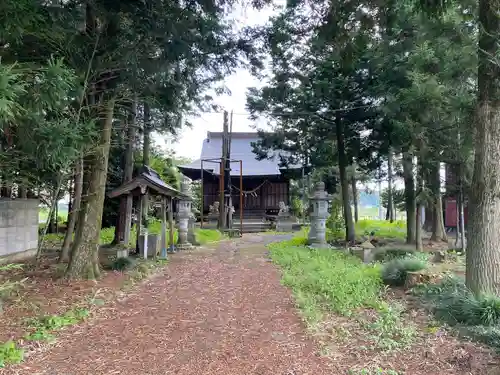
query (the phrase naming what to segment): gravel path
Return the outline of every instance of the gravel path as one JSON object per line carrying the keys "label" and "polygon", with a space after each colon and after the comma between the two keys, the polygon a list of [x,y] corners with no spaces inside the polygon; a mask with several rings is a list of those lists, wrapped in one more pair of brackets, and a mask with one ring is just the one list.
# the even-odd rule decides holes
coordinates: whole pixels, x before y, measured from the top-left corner
{"label": "gravel path", "polygon": [[135,375],[141,374],[220,375],[306,375],[338,374],[335,370],[328,367],[326,361],[317,355],[317,348],[304,336],[304,329],[295,311],[290,292],[280,285],[279,271],[266,259],[265,243],[286,237],[265,235],[246,235],[245,239],[221,243],[215,249],[201,250],[175,255],[165,271],[139,288],[125,299],[99,309],[94,319],[81,325],[69,328],[60,334],[56,345],[46,351],[33,354],[24,364],[9,369],[7,374],[52,375],[108,374]]}

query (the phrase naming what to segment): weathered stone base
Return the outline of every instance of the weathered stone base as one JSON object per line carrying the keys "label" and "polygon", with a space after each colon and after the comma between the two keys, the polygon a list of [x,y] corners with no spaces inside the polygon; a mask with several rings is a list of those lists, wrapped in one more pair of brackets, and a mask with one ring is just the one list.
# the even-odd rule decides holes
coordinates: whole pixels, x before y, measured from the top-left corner
{"label": "weathered stone base", "polygon": [[310,242],[308,246],[312,248],[328,248],[329,246],[329,244],[325,242],[324,243],[318,242]]}
{"label": "weathered stone base", "polygon": [[372,249],[362,248],[352,248],[354,249],[350,249],[351,254],[359,258],[365,263],[369,263],[373,261],[374,257],[373,251]]}
{"label": "weathered stone base", "polygon": [[187,242],[188,243],[177,244],[176,246],[176,250],[179,251],[192,249],[194,247],[191,243]]}
{"label": "weathered stone base", "polygon": [[201,245],[196,239],[194,234],[188,234],[188,242],[194,246],[199,246]]}
{"label": "weathered stone base", "polygon": [[116,254],[117,258],[124,258],[128,257],[129,253],[129,250],[127,249],[119,249]]}
{"label": "weathered stone base", "polygon": [[276,231],[279,232],[292,232],[293,230],[293,226],[294,222],[290,221],[282,221],[278,220],[276,224]]}

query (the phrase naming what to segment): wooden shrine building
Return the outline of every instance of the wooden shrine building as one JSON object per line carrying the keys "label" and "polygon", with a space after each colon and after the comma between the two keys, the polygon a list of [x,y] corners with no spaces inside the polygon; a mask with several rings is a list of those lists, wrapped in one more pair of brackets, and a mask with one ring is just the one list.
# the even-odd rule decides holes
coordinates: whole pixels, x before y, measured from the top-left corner
{"label": "wooden shrine building", "polygon": [[[240,217],[240,172],[243,186],[243,219],[259,219],[269,216],[277,215],[279,211],[279,203],[283,202],[289,206],[289,192],[290,178],[295,174],[300,174],[301,167],[287,168],[280,168],[280,156],[277,151],[271,159],[258,160],[252,150],[252,142],[256,142],[260,139],[257,132],[233,132],[230,136],[230,159],[236,161],[241,160],[242,170],[240,171],[240,163],[234,162],[230,164],[231,199],[235,210],[235,217]],[[209,211],[209,207],[219,200],[220,186],[220,162],[216,161],[222,157],[223,132],[208,132],[207,137],[203,143],[200,158],[187,165],[179,166],[181,172],[194,181],[201,179],[201,165],[203,160],[203,190],[204,200],[203,211],[204,217]]]}

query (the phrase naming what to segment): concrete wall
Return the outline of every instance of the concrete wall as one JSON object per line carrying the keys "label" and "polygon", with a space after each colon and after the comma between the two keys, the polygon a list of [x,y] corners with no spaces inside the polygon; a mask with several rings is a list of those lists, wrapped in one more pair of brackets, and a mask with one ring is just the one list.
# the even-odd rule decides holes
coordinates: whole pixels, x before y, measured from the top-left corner
{"label": "concrete wall", "polygon": [[0,199],[0,258],[6,257],[19,259],[21,255],[29,256],[33,254],[37,247],[38,241],[39,201],[32,199]]}

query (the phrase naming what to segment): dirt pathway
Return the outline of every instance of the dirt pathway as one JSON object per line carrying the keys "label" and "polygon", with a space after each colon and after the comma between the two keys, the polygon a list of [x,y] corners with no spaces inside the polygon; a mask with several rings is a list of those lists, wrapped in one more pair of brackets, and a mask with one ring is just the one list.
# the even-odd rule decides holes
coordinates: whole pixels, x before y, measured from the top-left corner
{"label": "dirt pathway", "polygon": [[165,272],[146,283],[122,301],[100,308],[92,320],[61,332],[55,345],[45,352],[35,353],[23,364],[6,370],[8,374],[45,374],[49,375],[112,374],[130,375],[145,374],[165,375],[169,374],[192,375],[306,375],[337,374],[317,354],[317,349],[304,335],[303,325],[295,312],[291,295],[280,283],[278,271],[266,258],[265,242],[282,239],[277,236],[263,236],[249,235],[245,239],[221,244],[214,250],[197,250],[193,252],[175,255]]}

